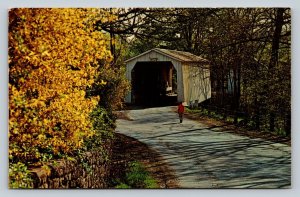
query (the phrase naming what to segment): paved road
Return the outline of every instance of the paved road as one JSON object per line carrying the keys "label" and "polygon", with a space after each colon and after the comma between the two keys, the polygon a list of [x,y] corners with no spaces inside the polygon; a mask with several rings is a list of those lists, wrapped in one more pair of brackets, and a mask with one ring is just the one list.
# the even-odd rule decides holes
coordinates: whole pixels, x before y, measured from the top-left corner
{"label": "paved road", "polygon": [[160,153],[169,165],[174,169],[179,180],[180,187],[185,188],[290,188],[291,184],[291,160],[290,147],[286,145],[258,139],[253,139],[220,131],[218,127],[210,127],[195,121],[185,119],[183,123],[179,125],[177,115],[172,111],[172,107],[161,107],[136,110],[130,110],[128,114],[132,121],[124,120],[123,119],[117,120],[117,132],[121,133],[134,138],[148,145]]}

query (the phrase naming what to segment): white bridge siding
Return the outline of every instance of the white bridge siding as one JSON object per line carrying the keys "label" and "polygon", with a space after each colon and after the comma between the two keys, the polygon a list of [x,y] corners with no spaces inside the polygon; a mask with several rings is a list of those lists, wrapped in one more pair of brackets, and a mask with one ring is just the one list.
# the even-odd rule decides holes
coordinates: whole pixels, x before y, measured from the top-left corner
{"label": "white bridge siding", "polygon": [[200,103],[210,98],[211,98],[211,88],[210,73],[208,65],[204,65],[192,64],[188,63],[183,65],[183,71],[182,75],[183,75],[184,94],[185,102],[187,102],[187,104],[195,104]]}
{"label": "white bridge siding", "polygon": [[[180,62],[169,57],[156,52],[157,51],[150,51],[150,52],[133,59],[132,60],[127,62],[126,67],[126,76],[129,81],[131,81],[131,73],[136,63],[141,62],[171,62],[176,70],[177,72],[177,95],[178,93],[177,100],[180,101],[184,101],[183,86],[182,79],[182,75],[179,73],[182,73],[182,69],[181,62]],[[126,97],[125,100],[127,103],[132,103],[131,92],[129,92]]]}

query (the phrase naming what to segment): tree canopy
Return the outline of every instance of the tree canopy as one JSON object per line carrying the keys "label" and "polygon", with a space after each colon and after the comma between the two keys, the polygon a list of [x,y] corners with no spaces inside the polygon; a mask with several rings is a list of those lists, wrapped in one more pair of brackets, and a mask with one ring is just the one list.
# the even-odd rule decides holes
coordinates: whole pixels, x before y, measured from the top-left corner
{"label": "tree canopy", "polygon": [[[289,8],[165,8],[141,8],[119,9],[115,8],[106,11],[116,14],[116,20],[103,23],[99,20],[95,25],[100,29],[110,33],[111,37],[117,36],[127,43],[127,52],[123,59],[131,57],[156,47],[190,52],[208,59],[211,63],[211,76],[213,95],[210,104],[235,111],[244,113],[251,120],[249,124],[258,129],[275,130],[290,133],[291,86],[290,81],[291,59],[290,55],[291,37],[291,12]],[[237,123],[238,116],[235,116],[235,123]]]}

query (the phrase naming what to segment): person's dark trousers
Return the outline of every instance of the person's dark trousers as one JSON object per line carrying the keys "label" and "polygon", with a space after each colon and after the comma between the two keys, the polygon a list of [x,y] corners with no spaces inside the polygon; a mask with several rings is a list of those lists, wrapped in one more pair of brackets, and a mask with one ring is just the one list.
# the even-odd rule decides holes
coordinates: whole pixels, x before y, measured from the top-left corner
{"label": "person's dark trousers", "polygon": [[179,113],[180,124],[181,123],[183,122],[183,113]]}

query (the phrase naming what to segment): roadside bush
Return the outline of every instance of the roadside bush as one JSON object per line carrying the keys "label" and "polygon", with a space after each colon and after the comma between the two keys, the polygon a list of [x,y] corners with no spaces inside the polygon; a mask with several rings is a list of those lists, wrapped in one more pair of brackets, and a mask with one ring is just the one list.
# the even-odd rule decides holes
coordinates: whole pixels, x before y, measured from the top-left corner
{"label": "roadside bush", "polygon": [[137,189],[144,188],[152,189],[154,188],[158,188],[158,185],[155,179],[150,176],[143,165],[139,162],[135,162],[137,161],[129,163],[129,168],[128,168],[123,181],[119,181],[119,184],[114,188],[123,188],[121,189],[133,188]]}
{"label": "roadside bush", "polygon": [[33,181],[28,170],[26,165],[20,162],[17,163],[9,165],[9,188],[13,188],[11,189],[18,188],[32,188],[32,185]]}
{"label": "roadside bush", "polygon": [[26,163],[42,161],[42,158],[57,157],[61,154],[69,154],[83,146],[84,139],[93,136],[94,130],[89,115],[98,104],[99,96],[86,98],[86,87],[92,85],[98,69],[98,59],[105,59],[108,63],[111,59],[110,51],[106,47],[105,38],[102,32],[93,30],[93,23],[89,19],[97,16],[93,9],[35,9],[25,8],[23,9],[12,9],[9,13],[9,129],[9,150],[10,162],[15,163],[19,161]]}
{"label": "roadside bush", "polygon": [[[27,167],[31,165],[40,166],[51,160],[60,158],[77,156],[82,151],[95,147],[102,148],[104,152],[105,147],[101,147],[106,138],[112,138],[115,119],[111,111],[122,105],[122,99],[128,87],[124,75],[124,71],[111,69],[112,54],[108,48],[109,42],[106,35],[101,31],[95,30],[95,21],[108,20],[114,20],[114,16],[103,9],[74,9],[68,8],[64,9],[54,8],[16,8],[9,11],[9,48],[8,52],[9,72],[9,155],[11,188],[25,187],[30,184],[20,184],[27,181]],[[91,87],[97,92],[93,96],[90,92]]]}
{"label": "roadside bush", "polygon": [[[100,106],[106,109],[109,116],[112,116],[112,111],[120,109],[123,107],[124,100],[125,96],[128,91],[130,87],[130,83],[129,82],[125,77],[125,69],[123,68],[104,67],[100,67],[98,71],[98,74],[93,85],[89,90],[89,95],[94,96],[100,96],[101,100],[100,98],[99,104]],[[102,81],[105,81],[105,85],[103,85]]]}
{"label": "roadside bush", "polygon": [[90,118],[92,122],[94,131],[94,135],[90,137],[85,139],[84,146],[84,148],[88,150],[96,148],[100,148],[106,141],[113,138],[114,130],[116,126],[115,123],[115,117],[109,115],[106,109],[100,106],[98,106],[90,113]]}

